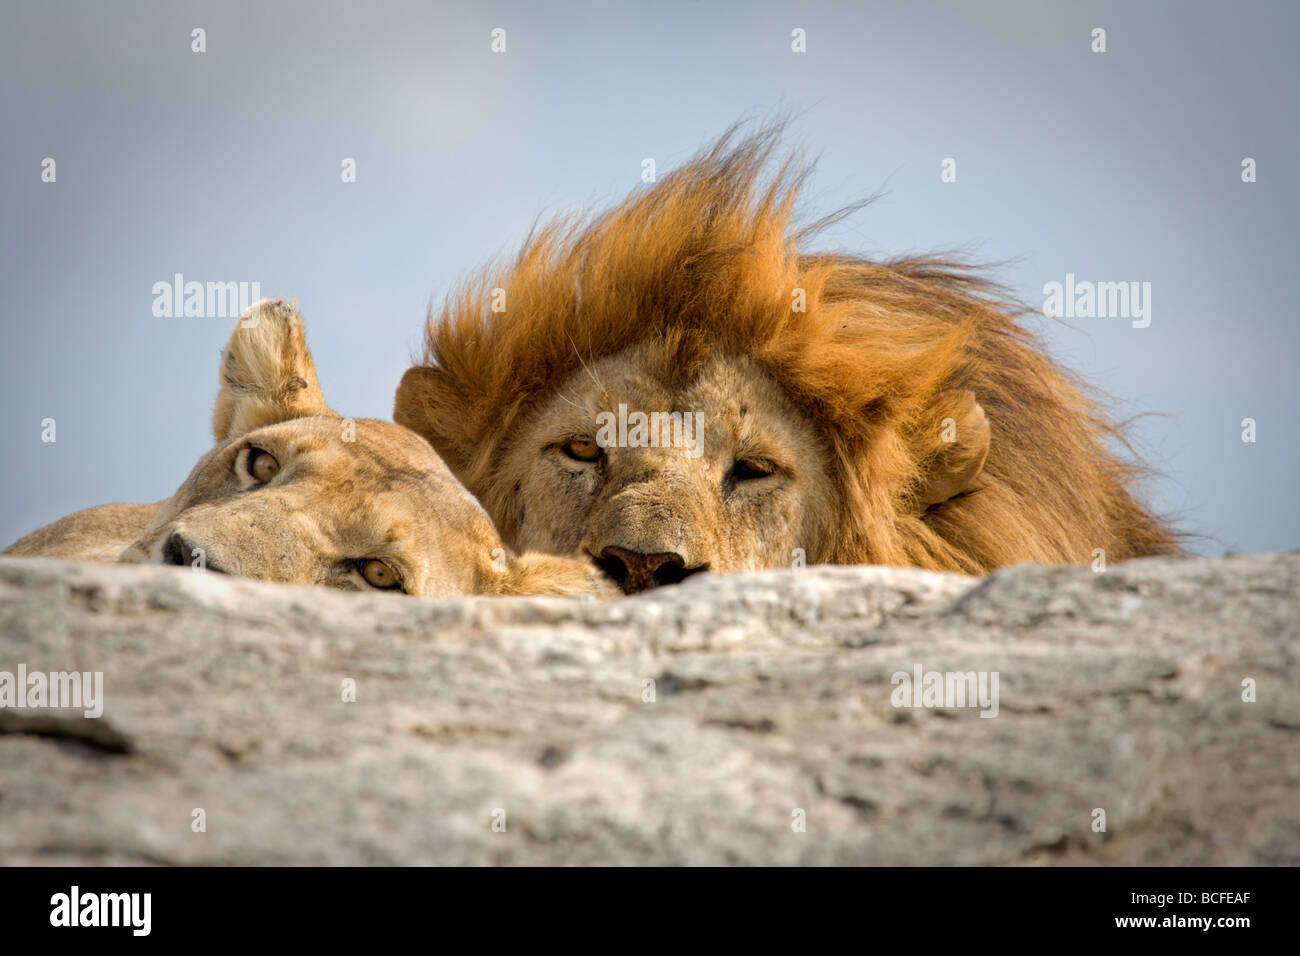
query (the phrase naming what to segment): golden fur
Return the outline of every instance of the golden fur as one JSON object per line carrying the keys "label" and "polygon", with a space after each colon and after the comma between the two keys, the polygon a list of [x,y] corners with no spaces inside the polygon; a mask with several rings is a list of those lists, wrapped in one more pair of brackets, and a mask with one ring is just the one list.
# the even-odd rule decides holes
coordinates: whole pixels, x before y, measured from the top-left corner
{"label": "golden fur", "polygon": [[[559,551],[577,543],[603,560],[606,548],[675,553],[686,570],[783,565],[801,548],[810,562],[895,564],[978,573],[1015,562],[1086,563],[1101,548],[1109,560],[1178,552],[1177,535],[1136,500],[1132,488],[1142,471],[1107,447],[1124,438],[1087,389],[1052,360],[1018,320],[1024,311],[962,265],[926,257],[876,262],[848,255],[804,254],[797,247],[816,230],[793,231],[791,213],[803,172],[791,162],[764,176],[781,130],[773,126],[738,142],[733,133],[653,186],[590,220],[561,219],[534,231],[513,261],[492,265],[462,287],[428,321],[424,362],[406,374],[396,396],[394,419],[425,435],[487,508],[508,541]],[[594,469],[581,472],[546,456],[565,431],[546,428],[570,404],[586,417],[626,396],[667,410],[706,406],[713,453],[698,460],[694,480],[679,460],[607,448]],[[778,448],[775,473],[737,499],[726,468],[747,441]],[[763,380],[775,384],[783,398],[759,397],[760,414],[781,419],[788,436],[750,435],[748,393]],[[650,521],[658,530],[632,532],[632,548],[619,544],[619,527]],[[700,554],[684,555],[674,542],[695,535]],[[506,310],[492,312],[493,289],[505,290]],[[807,311],[791,308],[800,289]]]}
{"label": "golden fur", "polygon": [[18,557],[50,557],[108,563],[116,561],[123,551],[135,541],[153,520],[162,502],[153,505],[120,503],[109,504],[87,508],[66,516],[30,533],[0,553]]}
{"label": "golden fur", "polygon": [[[325,405],[297,311],[284,303],[260,301],[239,323],[222,357],[220,393],[214,411],[215,448],[202,458],[173,497],[157,505],[107,505],[82,511],[26,536],[4,553],[20,556],[53,556],[89,560],[180,564],[268,580],[365,590],[371,587],[361,569],[365,561],[382,561],[395,575],[402,591],[420,595],[487,594],[602,594],[611,588],[588,563],[550,555],[514,555],[504,545],[485,512],[452,475],[425,440],[397,424],[366,419],[344,420]],[[273,456],[279,470],[268,480],[258,480],[249,462],[260,451]]]}

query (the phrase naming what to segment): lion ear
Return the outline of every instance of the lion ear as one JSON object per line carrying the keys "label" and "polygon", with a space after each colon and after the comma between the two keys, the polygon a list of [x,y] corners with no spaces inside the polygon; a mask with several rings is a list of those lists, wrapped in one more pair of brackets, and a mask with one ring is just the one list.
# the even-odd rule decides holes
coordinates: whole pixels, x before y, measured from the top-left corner
{"label": "lion ear", "polygon": [[932,407],[935,413],[931,420],[935,422],[935,449],[923,462],[923,482],[919,499],[924,508],[936,505],[972,489],[986,462],[990,445],[990,427],[982,407],[971,390],[951,390],[939,393]]}
{"label": "lion ear", "polygon": [[395,422],[415,432],[427,440],[455,473],[460,475],[474,453],[465,430],[468,409],[461,393],[444,374],[436,368],[413,365],[403,376],[395,395],[393,417]]}
{"label": "lion ear", "polygon": [[249,308],[240,319],[223,353],[220,370],[220,389],[213,414],[213,429],[216,442],[222,443],[260,427],[292,419],[316,415],[335,415],[327,407],[319,385],[313,360],[307,348],[302,320],[295,305],[277,300],[261,300]]}

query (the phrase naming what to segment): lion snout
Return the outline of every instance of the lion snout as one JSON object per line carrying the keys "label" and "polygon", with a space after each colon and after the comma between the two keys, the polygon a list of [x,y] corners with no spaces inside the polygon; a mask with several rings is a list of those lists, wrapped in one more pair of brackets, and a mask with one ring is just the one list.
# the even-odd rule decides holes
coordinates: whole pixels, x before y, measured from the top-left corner
{"label": "lion snout", "polygon": [[612,545],[603,548],[594,558],[597,566],[627,594],[637,593],[651,588],[680,582],[690,575],[707,570],[707,563],[688,568],[685,558],[675,552],[647,553]]}
{"label": "lion snout", "polygon": [[203,546],[185,538],[179,531],[174,531],[167,538],[163,545],[160,553],[161,561],[164,565],[181,566],[194,565],[215,573],[226,574],[231,573],[215,563],[207,556],[208,550]]}

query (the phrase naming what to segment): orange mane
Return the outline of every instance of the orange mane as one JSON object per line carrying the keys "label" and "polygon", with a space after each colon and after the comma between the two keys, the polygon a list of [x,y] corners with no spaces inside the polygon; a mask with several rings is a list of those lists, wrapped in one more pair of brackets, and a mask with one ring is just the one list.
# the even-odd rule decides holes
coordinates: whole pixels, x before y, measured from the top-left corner
{"label": "orange mane", "polygon": [[[797,190],[807,171],[790,160],[766,176],[782,128],[777,124],[740,139],[734,129],[690,162],[614,208],[587,219],[564,218],[534,230],[514,260],[492,264],[458,289],[428,321],[424,364],[436,371],[419,405],[399,399],[394,418],[428,437],[495,518],[511,492],[494,484],[493,463],[523,414],[584,362],[646,340],[658,341],[687,377],[715,350],[751,355],[779,382],[819,429],[831,450],[837,497],[827,539],[809,549],[809,561],[900,564],[974,572],[1020,561],[1087,562],[1098,547],[1112,560],[1178,551],[1176,535],[1137,502],[1129,489],[1144,472],[1107,448],[1124,435],[1105,416],[1092,393],[1052,360],[1016,319],[1026,313],[961,264],[925,257],[873,262],[851,256],[801,254],[796,247],[837,216],[798,232],[790,225]],[[977,490],[929,510],[917,505],[918,482],[935,450],[934,398],[946,389],[970,389],[984,408],[991,428],[990,450]],[[507,296],[506,312],[491,311],[497,289]],[[791,309],[801,289],[806,311]]]}

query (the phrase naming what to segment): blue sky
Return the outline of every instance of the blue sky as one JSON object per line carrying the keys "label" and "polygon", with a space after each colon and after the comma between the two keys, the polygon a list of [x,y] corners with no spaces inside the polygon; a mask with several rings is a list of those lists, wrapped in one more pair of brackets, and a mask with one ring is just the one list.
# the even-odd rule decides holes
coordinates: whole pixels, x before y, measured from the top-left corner
{"label": "blue sky", "polygon": [[[1065,278],[1152,283],[1150,327],[1115,319],[1043,320],[1040,329],[1058,358],[1111,394],[1161,477],[1147,487],[1153,505],[1207,536],[1197,550],[1294,550],[1300,543],[1300,511],[1293,502],[1300,443],[1294,366],[1300,349],[1295,300],[1300,200],[1294,177],[1297,6],[1284,3],[640,3],[4,3],[1,14],[0,283],[5,305],[0,411],[6,493],[0,514],[3,544],[74,509],[111,501],[155,501],[172,493],[207,447],[219,352],[234,323],[224,318],[157,318],[152,287],[178,273],[202,281],[259,281],[263,294],[298,299],[328,401],[344,415],[389,418],[395,386],[418,347],[426,306],[488,257],[516,248],[537,216],[616,201],[637,185],[646,156],[664,173],[741,117],[795,116],[789,144],[820,160],[803,203],[812,217],[881,190],[884,198],[827,233],[821,247],[881,256],[952,249],[1000,265],[995,274],[1028,302],[1041,305],[1043,284]],[[357,183],[339,181],[344,157],[357,160]],[[1241,182],[1242,158],[1257,160],[1258,182]],[[957,182],[939,181],[943,158],[957,160]],[[1090,52],[1093,28],[1106,29],[1107,53]],[[790,51],[792,29],[806,30],[807,53]],[[1241,420],[1256,419],[1257,442],[1241,442]],[[57,182],[41,182],[43,158],[56,159]],[[506,30],[506,53],[491,52],[491,30]],[[57,442],[40,441],[44,418],[57,421]],[[193,28],[206,30],[206,53],[191,52]]]}

